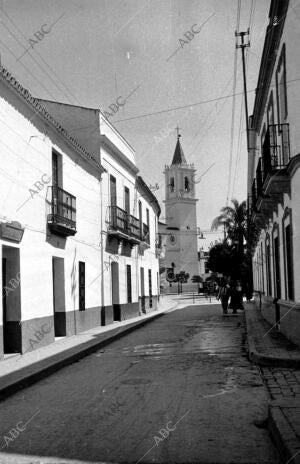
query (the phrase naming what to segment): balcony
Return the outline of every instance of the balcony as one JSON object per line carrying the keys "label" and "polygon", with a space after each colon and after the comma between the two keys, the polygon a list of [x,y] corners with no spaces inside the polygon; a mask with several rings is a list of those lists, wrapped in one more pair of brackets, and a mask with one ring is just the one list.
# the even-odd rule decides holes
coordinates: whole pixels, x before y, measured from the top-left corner
{"label": "balcony", "polygon": [[113,235],[120,239],[124,239],[133,244],[137,244],[141,241],[140,226],[139,220],[133,216],[129,214],[124,210],[117,206],[110,206],[110,214],[108,231],[109,235]]}
{"label": "balcony", "polygon": [[57,186],[51,186],[51,214],[48,214],[47,219],[48,226],[51,232],[65,237],[68,236],[72,236],[76,234],[76,197],[67,192],[61,188]]}
{"label": "balcony", "polygon": [[264,182],[268,175],[272,174],[274,170],[282,169],[286,167],[290,159],[290,152],[289,129],[289,124],[277,124],[269,125],[266,134],[262,149],[263,175]]}
{"label": "balcony", "polygon": [[253,182],[252,188],[253,208],[254,213],[258,213],[264,216],[267,220],[279,203],[283,203],[283,193],[290,193],[290,183],[287,170],[287,166],[290,160],[289,124],[269,125],[262,148],[262,157],[259,159],[256,170],[256,177]]}
{"label": "balcony", "polygon": [[139,243],[141,239],[140,228],[140,220],[135,217],[131,215],[130,216],[130,233],[131,237],[136,239],[136,243]]}
{"label": "balcony", "polygon": [[149,226],[147,224],[143,223],[143,228],[142,237],[141,237],[143,242],[144,242],[149,245],[150,245],[150,241]]}

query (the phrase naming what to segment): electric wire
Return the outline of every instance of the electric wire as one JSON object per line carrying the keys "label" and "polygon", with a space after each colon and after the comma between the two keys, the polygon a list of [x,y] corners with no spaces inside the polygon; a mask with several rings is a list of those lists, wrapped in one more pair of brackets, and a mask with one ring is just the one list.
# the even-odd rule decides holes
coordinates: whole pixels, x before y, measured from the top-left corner
{"label": "electric wire", "polygon": [[[61,84],[74,99],[75,100],[80,104],[76,97],[69,89],[64,83],[53,69],[41,55],[36,49],[33,49],[34,51],[45,64],[51,71],[56,77],[57,79]],[[3,12],[8,19],[18,32],[27,40],[26,36],[24,35],[22,31],[16,24],[7,12],[2,9]]]}
{"label": "electric wire", "polygon": [[[37,65],[48,77],[50,80],[61,93],[66,97],[69,102],[71,102],[71,101],[68,95],[63,91],[52,77],[38,61],[33,54],[29,51],[28,50],[28,54],[30,57]],[[2,23],[4,27],[15,40],[23,49],[27,49],[26,48],[22,43],[11,29],[4,23]]]}
{"label": "electric wire", "polygon": [[[226,205],[228,205],[229,199],[229,193],[231,182],[232,172],[231,174],[232,166],[233,148],[234,138],[235,118],[236,98],[235,98],[237,78],[237,48],[235,43],[234,57],[233,80],[233,92],[232,107],[231,122],[230,141],[229,164],[228,180],[226,198]],[[241,0],[238,0],[237,11],[237,15],[236,30],[237,34],[239,32],[240,20],[241,4]]]}

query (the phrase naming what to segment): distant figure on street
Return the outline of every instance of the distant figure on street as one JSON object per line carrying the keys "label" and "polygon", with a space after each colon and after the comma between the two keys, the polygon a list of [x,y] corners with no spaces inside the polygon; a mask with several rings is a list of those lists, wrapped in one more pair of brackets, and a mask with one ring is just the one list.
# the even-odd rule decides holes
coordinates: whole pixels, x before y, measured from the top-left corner
{"label": "distant figure on street", "polygon": [[222,278],[222,280],[220,281],[218,294],[217,299],[221,301],[222,308],[223,310],[223,314],[227,314],[228,302],[230,295],[230,286],[228,281],[226,278]]}
{"label": "distant figure on street", "polygon": [[231,290],[231,297],[230,301],[229,308],[233,310],[233,314],[237,314],[237,310],[240,309],[240,310],[244,310],[243,301],[243,293],[241,283],[240,281],[236,281],[232,287]]}
{"label": "distant figure on street", "polygon": [[245,285],[245,295],[248,303],[249,302],[250,302],[252,298],[252,293],[251,288],[248,282]]}

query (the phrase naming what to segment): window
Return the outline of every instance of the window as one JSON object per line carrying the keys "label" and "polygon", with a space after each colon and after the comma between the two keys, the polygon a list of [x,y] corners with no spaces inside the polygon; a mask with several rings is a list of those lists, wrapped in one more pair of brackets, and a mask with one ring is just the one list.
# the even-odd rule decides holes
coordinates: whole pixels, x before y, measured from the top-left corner
{"label": "window", "polygon": [[267,284],[267,293],[270,297],[272,295],[272,291],[271,274],[271,259],[270,244],[269,235],[266,240],[266,266]]}
{"label": "window", "polygon": [[127,265],[126,267],[127,281],[127,302],[130,303],[132,302],[132,291],[131,274],[131,265]]}
{"label": "window", "polygon": [[189,180],[187,176],[185,176],[184,179],[184,190],[185,192],[189,192],[190,188],[189,187]]}
{"label": "window", "polygon": [[147,243],[150,243],[150,221],[149,214],[149,210],[147,207],[146,212],[146,222],[148,230],[147,237]]}
{"label": "window", "polygon": [[284,265],[285,271],[285,286],[286,298],[290,300],[294,300],[294,281],[293,258],[293,242],[292,231],[291,212],[291,208],[286,208],[282,221],[283,229],[284,256],[285,266]]}
{"label": "window", "polygon": [[261,241],[260,255],[259,262],[261,277],[261,285],[260,290],[261,288],[264,293],[264,273],[263,264],[264,260],[263,249],[263,245]]}
{"label": "window", "polygon": [[276,83],[277,105],[278,119],[278,123],[283,123],[286,118],[288,113],[287,104],[287,97],[286,74],[286,53],[285,44],[283,44],[281,54],[278,63],[276,74]]}
{"label": "window", "polygon": [[53,186],[60,187],[61,189],[63,185],[62,180],[62,156],[56,152],[52,150],[52,182]]}
{"label": "window", "polygon": [[268,105],[267,116],[268,125],[273,125],[275,121],[274,120],[274,110],[273,95],[273,91],[271,91],[271,92]]}
{"label": "window", "polygon": [[130,213],[130,193],[128,188],[126,186],[124,190],[125,200],[125,210],[129,216]]}
{"label": "window", "polygon": [[152,273],[150,269],[148,271],[149,290],[149,306],[151,309],[153,304],[152,297]]}
{"label": "window", "polygon": [[142,216],[142,204],[140,200],[139,199],[138,207],[139,215],[139,219],[140,233],[142,234],[143,227]]}
{"label": "window", "polygon": [[273,231],[273,241],[274,263],[274,284],[275,296],[279,298],[281,298],[281,289],[280,268],[280,261],[279,240],[279,234],[278,225],[275,225],[275,229]]}
{"label": "window", "polygon": [[85,306],[85,263],[80,261],[79,264],[79,310],[81,311],[86,309]]}
{"label": "window", "polygon": [[288,292],[287,293],[290,300],[294,300],[294,288],[293,277],[292,248],[292,239],[291,226],[290,224],[285,227],[285,242],[286,258],[287,280],[287,288]]}
{"label": "window", "polygon": [[170,191],[173,192],[174,192],[175,186],[175,184],[174,177],[171,177],[170,180]]}
{"label": "window", "polygon": [[116,183],[116,179],[114,176],[110,175],[110,202],[111,206],[116,206],[117,204],[117,200]]}

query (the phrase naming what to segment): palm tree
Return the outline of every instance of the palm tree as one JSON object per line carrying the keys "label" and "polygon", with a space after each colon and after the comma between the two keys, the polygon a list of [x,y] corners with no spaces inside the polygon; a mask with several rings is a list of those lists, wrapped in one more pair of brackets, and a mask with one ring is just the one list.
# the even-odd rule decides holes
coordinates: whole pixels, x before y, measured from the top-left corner
{"label": "palm tree", "polygon": [[239,253],[243,253],[244,239],[246,239],[247,229],[247,211],[246,200],[240,203],[235,199],[230,200],[234,206],[226,206],[221,208],[221,214],[214,219],[211,226],[211,230],[215,230],[220,227],[224,227],[224,231],[228,235],[224,237],[226,241],[230,240],[232,244],[237,244]]}

